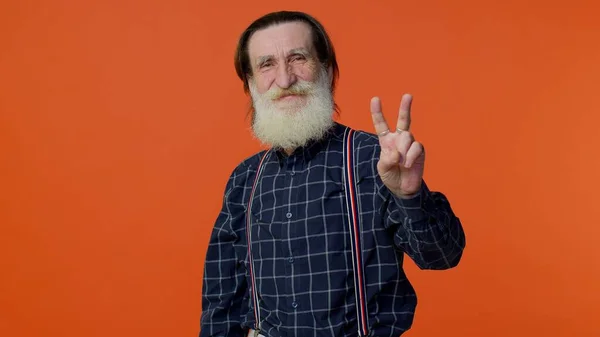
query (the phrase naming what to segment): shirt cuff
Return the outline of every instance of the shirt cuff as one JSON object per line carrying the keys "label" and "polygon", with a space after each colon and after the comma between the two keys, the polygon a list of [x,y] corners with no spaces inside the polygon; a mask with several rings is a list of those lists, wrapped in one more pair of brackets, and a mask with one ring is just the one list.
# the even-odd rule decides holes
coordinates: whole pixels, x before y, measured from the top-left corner
{"label": "shirt cuff", "polygon": [[430,196],[430,192],[428,188],[424,182],[422,182],[420,190],[414,195],[409,198],[401,198],[392,193],[393,202],[397,205],[398,209],[409,219],[408,223],[413,223],[418,222],[424,219],[428,216],[427,210],[428,201],[431,201]]}

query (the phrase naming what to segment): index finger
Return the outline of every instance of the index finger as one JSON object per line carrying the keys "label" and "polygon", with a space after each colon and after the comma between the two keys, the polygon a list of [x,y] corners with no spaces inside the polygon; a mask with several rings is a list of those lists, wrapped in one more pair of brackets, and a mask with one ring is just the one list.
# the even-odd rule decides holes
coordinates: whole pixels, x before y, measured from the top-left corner
{"label": "index finger", "polygon": [[400,105],[399,114],[397,124],[397,129],[404,131],[409,131],[411,122],[411,115],[412,95],[408,94],[403,95]]}
{"label": "index finger", "polygon": [[372,97],[370,105],[371,114],[376,133],[379,136],[383,135],[387,132],[389,132],[389,128],[382,113],[381,104],[379,97]]}

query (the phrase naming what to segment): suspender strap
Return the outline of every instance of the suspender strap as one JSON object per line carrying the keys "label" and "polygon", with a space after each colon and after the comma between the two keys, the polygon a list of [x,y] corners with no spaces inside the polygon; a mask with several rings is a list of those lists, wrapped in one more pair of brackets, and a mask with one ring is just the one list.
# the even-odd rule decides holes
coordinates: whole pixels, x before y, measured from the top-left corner
{"label": "suspender strap", "polygon": [[354,273],[354,280],[357,316],[358,332],[358,336],[368,336],[367,309],[366,305],[365,286],[363,271],[361,241],[358,205],[355,176],[354,167],[355,169],[355,160],[353,151],[354,147],[354,130],[347,128],[344,134],[344,178],[349,232],[351,240],[352,258]]}
{"label": "suspender strap", "polygon": [[259,301],[256,282],[253,257],[251,251],[251,214],[252,204],[256,188],[261,174],[264,168],[264,162],[269,152],[267,150],[260,160],[252,187],[248,204],[248,207],[246,211],[246,225],[247,247],[249,263],[249,271],[251,282],[251,295],[253,303],[255,322],[255,336],[257,336],[260,331],[259,327],[260,319],[260,312]]}

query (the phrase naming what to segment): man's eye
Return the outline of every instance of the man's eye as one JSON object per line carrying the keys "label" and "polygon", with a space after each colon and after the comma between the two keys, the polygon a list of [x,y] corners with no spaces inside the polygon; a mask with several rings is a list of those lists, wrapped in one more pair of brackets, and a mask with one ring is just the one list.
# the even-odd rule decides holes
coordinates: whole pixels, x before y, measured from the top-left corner
{"label": "man's eye", "polygon": [[260,68],[266,68],[271,66],[273,64],[270,62],[266,62],[262,64],[261,64]]}
{"label": "man's eye", "polygon": [[305,57],[302,55],[296,55],[292,56],[291,60],[294,61],[298,61],[305,60]]}

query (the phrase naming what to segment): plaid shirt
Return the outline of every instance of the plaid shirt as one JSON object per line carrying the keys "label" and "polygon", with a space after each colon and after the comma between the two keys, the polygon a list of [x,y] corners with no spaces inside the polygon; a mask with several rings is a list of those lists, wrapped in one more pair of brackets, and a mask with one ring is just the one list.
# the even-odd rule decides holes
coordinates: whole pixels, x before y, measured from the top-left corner
{"label": "plaid shirt", "polygon": [[[351,249],[346,217],[343,177],[343,135],[345,126],[337,123],[326,139],[297,150],[289,157],[275,150],[268,154],[255,193],[251,211],[252,252],[260,304],[261,334],[270,337],[344,337],[357,336],[356,310]],[[379,153],[378,136],[357,130],[355,145],[356,176],[362,229],[362,245],[369,327],[372,337],[398,337],[411,326],[416,305],[416,295],[402,268],[404,252],[422,269],[448,269],[458,264],[465,246],[465,237],[461,224],[443,194],[430,191],[424,182],[418,196],[408,200],[398,199],[384,186],[376,170]],[[227,336],[245,336],[255,323],[249,278],[246,232],[246,208],[259,161],[264,151],[243,161],[232,173],[227,183],[221,211],[216,220],[205,260],[200,337]]]}

